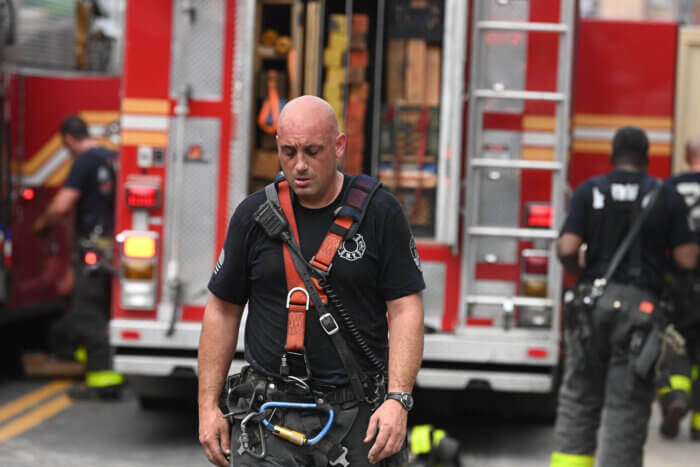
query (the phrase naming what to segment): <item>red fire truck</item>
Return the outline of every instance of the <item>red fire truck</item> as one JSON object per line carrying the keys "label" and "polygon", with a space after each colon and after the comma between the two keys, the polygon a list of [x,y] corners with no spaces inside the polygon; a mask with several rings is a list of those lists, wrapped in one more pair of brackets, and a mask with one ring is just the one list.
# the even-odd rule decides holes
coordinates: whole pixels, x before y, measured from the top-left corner
{"label": "red fire truck", "polygon": [[75,35],[84,34],[83,46],[91,34],[89,17],[76,15],[76,6],[55,1],[18,3],[8,0],[0,4],[0,101],[3,111],[0,127],[0,337],[3,361],[15,358],[18,352],[45,347],[47,325],[65,306],[74,282],[71,261],[73,218],[66,219],[46,236],[40,237],[31,232],[32,223],[41,214],[65,179],[73,160],[60,141],[59,128],[64,118],[70,115],[79,115],[88,123],[91,134],[107,147],[117,149],[119,136],[119,97],[121,78],[117,72],[121,66],[106,66],[104,59],[109,60],[109,54],[98,53],[97,41],[93,43],[93,63],[89,63],[86,48],[80,70],[76,66]]}
{"label": "red fire truck", "polygon": [[[273,70],[281,95],[291,97],[306,93],[322,95],[333,104],[350,142],[345,164],[378,177],[402,201],[414,230],[427,286],[424,296],[426,336],[423,363],[417,382],[419,387],[458,390],[474,388],[547,395],[555,389],[560,360],[562,272],[553,247],[566,211],[566,194],[585,178],[608,170],[609,143],[615,128],[632,123],[647,129],[651,142],[651,173],[662,178],[681,168],[680,146],[687,135],[700,130],[690,112],[700,105],[690,83],[698,69],[691,52],[698,43],[696,31],[672,23],[607,21],[578,18],[573,0],[491,0],[477,3],[458,0],[304,2],[291,0],[154,0],[147,2],[128,1],[124,24],[124,62],[119,94],[121,151],[118,188],[117,227],[119,247],[110,332],[117,370],[127,373],[141,399],[172,396],[194,380],[200,325],[207,294],[206,284],[222,247],[230,214],[247,194],[263,186],[276,169],[273,146],[258,122]],[[243,365],[241,338],[232,371]]]}

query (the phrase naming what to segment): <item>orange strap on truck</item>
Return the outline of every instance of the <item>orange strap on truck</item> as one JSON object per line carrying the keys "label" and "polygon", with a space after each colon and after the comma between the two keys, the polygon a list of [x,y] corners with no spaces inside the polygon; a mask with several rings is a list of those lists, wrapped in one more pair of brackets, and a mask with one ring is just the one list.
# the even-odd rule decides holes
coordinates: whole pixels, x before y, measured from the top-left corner
{"label": "orange strap on truck", "polygon": [[[364,216],[369,201],[380,185],[375,180],[363,175],[354,176],[342,205],[336,212],[334,221],[315,255],[310,262],[311,266],[322,275],[329,273],[331,269],[333,260],[343,241],[355,235]],[[288,319],[287,338],[285,346],[286,351],[303,351],[306,317],[310,304],[310,297],[305,287],[302,279],[294,264],[288,245],[283,242],[283,253],[288,291],[286,303],[288,310]],[[280,206],[298,245],[300,246],[299,234],[294,215],[290,188],[287,180],[282,180],[277,184],[277,188]],[[311,279],[324,305],[328,305],[328,298],[317,278],[313,276]]]}

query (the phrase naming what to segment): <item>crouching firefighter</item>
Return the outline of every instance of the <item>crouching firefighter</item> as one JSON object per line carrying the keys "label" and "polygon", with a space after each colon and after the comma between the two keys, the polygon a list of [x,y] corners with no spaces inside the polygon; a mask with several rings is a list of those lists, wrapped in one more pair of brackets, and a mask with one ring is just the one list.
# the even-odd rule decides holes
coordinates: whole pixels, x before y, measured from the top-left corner
{"label": "crouching firefighter", "polygon": [[[403,465],[407,463],[406,435],[407,415],[413,404],[411,393],[423,352],[423,314],[420,292],[424,287],[420,262],[406,217],[397,200],[374,180],[365,176],[350,177],[337,170],[337,160],[343,155],[346,137],[338,131],[334,111],[323,99],[305,95],[289,102],[279,115],[277,136],[278,152],[284,176],[239,204],[230,222],[225,242],[208,286],[212,295],[205,309],[199,348],[199,438],[209,459],[214,465],[325,466]],[[243,308],[247,304],[244,355],[247,364],[240,373],[226,378],[236,346]]]}
{"label": "crouching firefighter", "polygon": [[[661,347],[663,319],[658,297],[663,287],[666,252],[670,250],[679,267],[690,269],[696,265],[697,247],[687,224],[683,200],[676,192],[645,173],[648,163],[648,141],[644,132],[635,126],[617,130],[613,140],[612,172],[583,182],[574,192],[558,244],[559,257],[569,272],[580,275],[575,288],[565,294],[565,374],[560,391],[555,433],[555,450],[551,458],[551,466],[641,467],[651,403],[654,396],[654,369]],[[605,436],[601,438],[602,445],[595,463],[597,434],[603,409],[605,409]],[[586,243],[585,260],[579,263],[579,250]]]}

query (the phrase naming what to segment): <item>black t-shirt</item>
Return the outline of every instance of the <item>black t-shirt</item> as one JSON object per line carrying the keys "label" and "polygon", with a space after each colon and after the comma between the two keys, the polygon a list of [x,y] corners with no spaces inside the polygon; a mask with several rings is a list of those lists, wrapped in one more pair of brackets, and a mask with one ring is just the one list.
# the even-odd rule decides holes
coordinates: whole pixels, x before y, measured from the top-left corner
{"label": "black t-shirt", "polygon": [[[415,245],[407,220],[398,201],[386,190],[380,189],[373,198],[357,235],[342,244],[333,262],[329,282],[375,355],[386,362],[388,328],[385,302],[420,292],[425,286]],[[281,242],[269,239],[253,219],[254,212],[267,198],[262,190],[248,197],[239,205],[230,221],[224,246],[209,284],[209,290],[220,299],[242,306],[249,303],[245,332],[245,358],[257,370],[270,375],[278,375],[287,332],[287,311],[285,307],[287,288]],[[306,320],[305,347],[314,380],[340,385],[347,381],[343,366],[331,341],[319,325],[317,311],[309,309]],[[308,261],[315,254],[333,221],[333,213],[340,204],[349,185],[349,177],[345,176],[343,193],[330,205],[320,209],[305,209],[295,200],[293,204],[303,254]],[[365,371],[377,373],[375,369],[346,329],[333,307],[328,305],[341,326],[343,336]],[[304,375],[301,359],[292,358],[289,364],[292,375]]]}
{"label": "black t-shirt", "polygon": [[[689,209],[688,215],[689,224],[696,234],[696,238],[700,244],[700,240],[700,207],[700,172],[688,172],[669,178],[666,182],[680,193]],[[698,269],[700,270],[700,265]]]}
{"label": "black t-shirt", "polygon": [[100,147],[95,147],[85,151],[76,157],[64,186],[78,190],[81,194],[76,209],[76,233],[80,236],[88,236],[97,224],[101,224],[104,234],[112,234],[114,225],[115,178],[114,162],[116,158],[116,152]]}
{"label": "black t-shirt", "polygon": [[[643,172],[629,172],[615,170],[605,175],[586,180],[575,191],[570,201],[569,214],[560,232],[578,234],[588,246],[586,253],[586,266],[580,280],[589,282],[604,276],[614,253],[622,242],[639,210],[640,196],[646,196],[657,184],[653,178]],[[658,292],[663,288],[667,251],[677,246],[695,241],[694,236],[689,228],[686,215],[687,209],[682,197],[671,187],[662,185],[657,199],[639,234],[639,246],[633,244],[614,274],[613,280],[626,283],[635,282],[638,286]],[[630,262],[635,248],[639,248],[641,264],[640,274],[635,277],[631,276]]]}
{"label": "black t-shirt", "polygon": [[[689,209],[688,214],[688,221],[691,228],[695,230],[696,239],[700,244],[700,232],[698,228],[700,225],[700,172],[687,172],[670,178],[665,182],[670,186],[674,188],[683,197],[685,202]],[[683,300],[676,304],[677,307],[673,316],[675,327],[683,332],[687,329],[695,329],[700,331],[700,318],[697,303],[693,303],[693,299],[691,297],[690,302]],[[698,265],[693,275],[687,277],[696,283],[700,277],[700,265]],[[674,274],[684,274],[678,268],[674,268]],[[695,285],[688,287],[687,292],[691,292],[691,287],[695,289]],[[685,286],[688,282],[680,282]]]}

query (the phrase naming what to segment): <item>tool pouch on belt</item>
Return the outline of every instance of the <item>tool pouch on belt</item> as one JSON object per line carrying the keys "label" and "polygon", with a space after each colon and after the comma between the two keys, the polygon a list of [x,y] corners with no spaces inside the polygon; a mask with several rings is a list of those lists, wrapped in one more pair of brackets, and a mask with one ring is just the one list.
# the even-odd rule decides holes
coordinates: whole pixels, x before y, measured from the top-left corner
{"label": "tool pouch on belt", "polygon": [[652,371],[658,359],[661,349],[662,332],[660,312],[658,310],[658,300],[641,298],[638,303],[630,303],[629,314],[626,318],[629,322],[631,330],[629,346],[629,353],[630,369],[628,375],[628,388],[633,389],[635,377],[648,382],[654,376]]}

